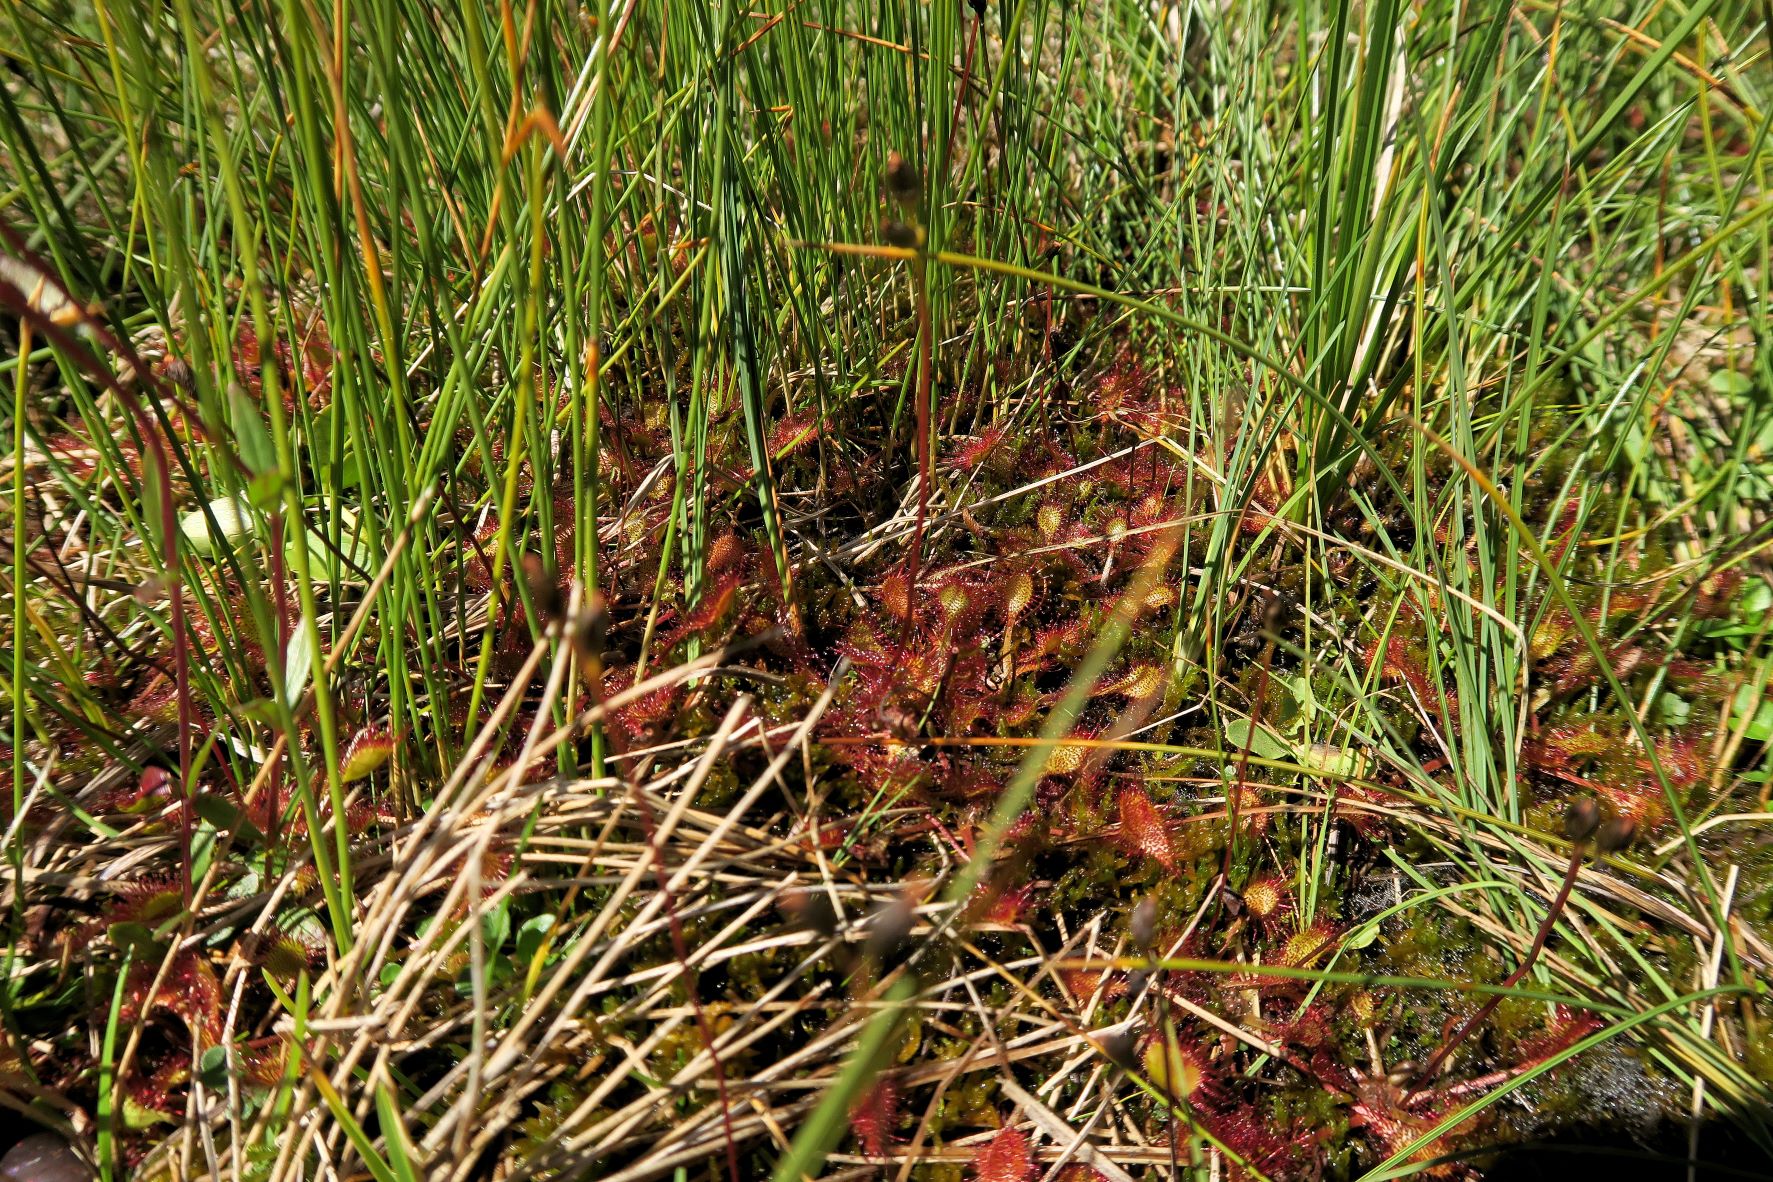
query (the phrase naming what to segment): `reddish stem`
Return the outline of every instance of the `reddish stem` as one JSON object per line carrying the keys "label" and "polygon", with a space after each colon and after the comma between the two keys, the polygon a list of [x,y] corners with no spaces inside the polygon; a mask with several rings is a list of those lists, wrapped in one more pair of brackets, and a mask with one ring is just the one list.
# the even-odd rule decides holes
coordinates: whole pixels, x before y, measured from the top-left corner
{"label": "reddish stem", "polygon": [[[151,456],[160,491],[160,524],[166,547],[161,562],[173,580],[170,611],[179,724],[179,796],[183,901],[191,900],[193,809],[188,786],[193,730],[189,683],[189,655],[183,589],[177,586],[177,524],[173,506],[171,470],[164,439],[139,397],[91,354],[68,330],[38,309],[22,290],[9,281],[0,281],[0,302],[44,335],[99,383],[115,392],[128,410]],[[32,252],[10,227],[0,225],[0,232],[10,250],[37,270],[46,285],[52,283],[78,312],[79,320],[110,350],[125,359],[156,395],[172,402],[136,351],[104,326],[56,280],[54,271]]]}
{"label": "reddish stem", "polygon": [[[1517,968],[1501,983],[1500,990],[1511,989],[1528,973],[1543,949],[1556,922],[1567,903],[1580,869],[1583,853],[1583,843],[1573,845],[1569,864],[1559,890],[1546,914],[1527,953]],[[1440,1047],[1419,1074],[1418,1078],[1422,1084],[1429,1084],[1450,1055],[1500,1004],[1507,995],[1498,991],[1445,1039]]]}

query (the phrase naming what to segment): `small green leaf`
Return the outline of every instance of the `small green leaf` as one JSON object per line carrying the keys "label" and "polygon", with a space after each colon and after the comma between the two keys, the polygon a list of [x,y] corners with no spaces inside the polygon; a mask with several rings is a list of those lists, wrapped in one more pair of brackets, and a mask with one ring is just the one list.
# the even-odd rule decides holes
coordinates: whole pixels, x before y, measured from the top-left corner
{"label": "small green leaf", "polygon": [[193,797],[193,808],[199,817],[219,830],[232,832],[236,837],[258,844],[263,844],[263,835],[254,824],[246,819],[241,811],[232,801],[212,793],[204,793]]}
{"label": "small green leaf", "polygon": [[217,1045],[206,1048],[199,1059],[198,1077],[203,1086],[212,1091],[220,1091],[226,1088],[228,1079],[227,1064],[227,1053],[225,1047]]}
{"label": "small green leaf", "polygon": [[286,699],[292,706],[300,697],[306,687],[312,667],[314,654],[311,629],[307,625],[307,620],[304,616],[298,623],[286,646],[284,676]]}
{"label": "small green leaf", "polygon": [[1666,690],[1658,695],[1656,706],[1658,720],[1665,725],[1678,727],[1686,724],[1690,717],[1692,708],[1690,703],[1679,695]]}
{"label": "small green leaf", "polygon": [[[1773,694],[1764,694],[1752,717],[1743,722],[1738,721],[1733,724],[1741,726],[1744,737],[1750,741],[1761,742],[1773,737]],[[1756,696],[1753,686],[1745,684],[1739,688],[1733,702],[1732,713],[1734,719],[1739,720],[1745,717]]]}
{"label": "small green leaf", "polygon": [[1308,723],[1316,712],[1318,704],[1308,678],[1301,676],[1295,676],[1287,681],[1292,696],[1297,705],[1298,717],[1301,723]]}
{"label": "small green leaf", "polygon": [[1350,933],[1343,941],[1343,949],[1348,950],[1360,950],[1371,946],[1375,941],[1379,933],[1379,926],[1374,923],[1367,923]]}
{"label": "small green leaf", "polygon": [[1758,620],[1773,606],[1773,585],[1763,580],[1755,580],[1745,588],[1742,597],[1742,608],[1745,615]]}
{"label": "small green leaf", "polygon": [[483,914],[481,922],[484,942],[487,952],[492,953],[502,949],[510,933],[510,899],[506,898],[495,908]]}
{"label": "small green leaf", "polygon": [[142,1130],[158,1123],[176,1123],[171,1115],[142,1105],[126,1092],[122,1104],[123,1126],[131,1130]]}
{"label": "small green leaf", "polygon": [[1263,759],[1280,760],[1290,759],[1293,753],[1290,747],[1266,729],[1257,728],[1252,738],[1250,721],[1243,719],[1235,719],[1225,722],[1224,733],[1228,747],[1239,754],[1247,748],[1252,755]]}
{"label": "small green leaf", "polygon": [[[371,556],[367,539],[359,529],[357,513],[352,508],[342,507],[337,511],[341,529],[338,547],[331,546],[326,535],[311,525],[305,529],[306,544],[310,559],[317,573],[323,569],[331,577],[346,579],[358,577],[356,571],[371,570],[376,565]],[[311,519],[330,524],[331,514],[330,501],[320,497],[317,507],[310,511]]]}
{"label": "small green leaf", "polygon": [[1316,769],[1330,776],[1348,776],[1354,774],[1358,756],[1348,748],[1326,743],[1313,743],[1300,746],[1297,755],[1297,761],[1305,766]]}
{"label": "small green leaf", "polygon": [[191,844],[192,879],[199,882],[208,872],[215,851],[218,834],[217,826],[205,819],[200,819],[193,834]]}
{"label": "small green leaf", "polygon": [[235,708],[241,717],[268,727],[278,726],[282,717],[273,700],[266,698],[256,698],[243,703]]}
{"label": "small green leaf", "polygon": [[213,516],[222,542],[231,548],[252,533],[254,527],[250,507],[246,496],[235,494],[211,500],[206,510],[194,510],[180,517],[179,529],[193,552],[205,556],[213,556],[217,539],[210,532],[208,516]]}
{"label": "small green leaf", "polygon": [[516,944],[516,957],[519,961],[528,962],[536,955],[556,922],[553,913],[545,913],[528,919],[519,927]]}
{"label": "small green leaf", "polygon": [[1715,393],[1727,397],[1747,395],[1753,388],[1752,382],[1747,376],[1732,370],[1720,369],[1712,372],[1708,378],[1708,385]]}
{"label": "small green leaf", "polygon": [[270,435],[266,428],[259,408],[237,382],[230,382],[228,389],[230,426],[233,433],[240,458],[247,469],[255,473],[274,471],[277,466],[276,451]]}
{"label": "small green leaf", "polygon": [[128,949],[145,958],[159,955],[161,951],[159,943],[155,940],[153,930],[144,923],[129,921],[111,924],[108,929],[108,934],[112,943],[120,949]]}
{"label": "small green leaf", "polygon": [[284,484],[281,474],[275,470],[260,473],[247,484],[246,492],[249,502],[262,512],[269,513],[278,510],[281,506]]}

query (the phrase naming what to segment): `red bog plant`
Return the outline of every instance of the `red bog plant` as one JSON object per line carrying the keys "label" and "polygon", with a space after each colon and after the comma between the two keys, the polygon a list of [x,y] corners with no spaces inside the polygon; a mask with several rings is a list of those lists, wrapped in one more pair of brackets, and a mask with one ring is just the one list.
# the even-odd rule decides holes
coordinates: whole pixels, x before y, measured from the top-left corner
{"label": "red bog plant", "polygon": [[151,766],[144,769],[139,777],[107,794],[101,805],[106,811],[135,814],[156,811],[173,802],[175,798],[173,789],[174,777],[164,767]]}
{"label": "red bog plant", "polygon": [[287,981],[297,978],[302,971],[320,967],[326,961],[326,947],[319,937],[306,937],[290,932],[272,932],[261,934],[250,933],[241,939],[239,949],[242,958],[255,965],[263,968],[279,979]]}
{"label": "red bog plant", "polygon": [[1246,884],[1242,893],[1242,900],[1253,922],[1268,931],[1273,931],[1292,914],[1293,906],[1290,887],[1284,879],[1273,874],[1252,880]]}
{"label": "red bog plant", "polygon": [[987,430],[979,436],[969,440],[956,449],[949,462],[952,467],[961,472],[971,472],[992,457],[1007,434],[1007,427],[999,426]]}
{"label": "red bog plant", "polygon": [[[628,746],[652,742],[676,715],[684,692],[681,683],[675,683],[645,694],[613,710],[608,719],[611,729],[619,733]],[[604,678],[603,693],[606,700],[634,685],[632,668],[609,669]]]}
{"label": "red bog plant", "polygon": [[221,1040],[223,1028],[220,983],[212,967],[198,950],[184,950],[175,954],[172,962],[158,988],[154,990],[154,981],[159,971],[159,962],[141,961],[132,966],[125,984],[119,1019],[130,1023],[142,1021],[156,1010],[167,1010],[186,1022],[204,1045],[213,1045]]}
{"label": "red bog plant", "polygon": [[817,411],[809,410],[785,417],[779,421],[769,434],[766,441],[766,450],[771,457],[779,460],[791,455],[816,438],[818,431],[818,416]]}
{"label": "red bog plant", "polygon": [[1334,925],[1321,919],[1300,928],[1283,943],[1276,962],[1288,968],[1304,968],[1311,967],[1330,951],[1341,933]]}
{"label": "red bog plant", "polygon": [[[1371,642],[1366,653],[1366,662],[1369,670],[1377,668],[1382,681],[1406,685],[1424,709],[1434,711],[1440,699],[1437,690],[1420,658],[1413,653],[1406,638],[1394,632]],[[1446,690],[1449,715],[1456,715],[1455,700],[1452,690]]]}
{"label": "red bog plant", "polygon": [[125,1117],[127,1123],[134,1126],[145,1126],[158,1122],[175,1123],[182,1114],[183,1104],[175,1093],[189,1082],[189,1060],[174,1055],[158,1062],[150,1072],[133,1072],[124,1087]]}
{"label": "red bog plant", "polygon": [[865,1152],[871,1156],[882,1157],[887,1155],[895,1142],[895,1135],[900,1115],[900,1095],[898,1086],[891,1076],[883,1075],[853,1104],[849,1114],[850,1127]]}
{"label": "red bog plant", "polygon": [[388,761],[395,749],[395,738],[386,728],[370,727],[361,730],[351,739],[340,756],[340,781],[348,783],[368,776]]}
{"label": "red bog plant", "polygon": [[1020,1129],[1005,1126],[980,1148],[973,1160],[973,1169],[978,1182],[1028,1182],[1035,1175],[1029,1138]]}
{"label": "red bog plant", "polygon": [[1120,843],[1131,852],[1152,859],[1169,871],[1176,868],[1176,853],[1168,827],[1162,815],[1144,790],[1136,786],[1128,786],[1119,791]]}
{"label": "red bog plant", "polygon": [[109,926],[126,923],[137,923],[153,928],[181,912],[184,905],[182,887],[177,878],[169,875],[158,875],[131,883],[121,889],[119,897],[100,917],[101,924]]}

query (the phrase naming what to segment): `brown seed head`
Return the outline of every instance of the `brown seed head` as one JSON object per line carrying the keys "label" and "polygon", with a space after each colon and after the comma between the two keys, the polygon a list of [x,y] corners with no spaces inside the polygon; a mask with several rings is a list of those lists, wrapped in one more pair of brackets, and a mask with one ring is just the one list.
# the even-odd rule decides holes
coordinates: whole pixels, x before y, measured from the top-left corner
{"label": "brown seed head", "polygon": [[889,219],[883,225],[882,236],[890,246],[908,250],[917,249],[923,241],[923,235],[921,230],[897,219]]}
{"label": "brown seed head", "polygon": [[1614,817],[1600,825],[1595,835],[1596,848],[1603,854],[1612,854],[1629,846],[1636,836],[1636,822],[1630,817]]}
{"label": "brown seed head", "polygon": [[1155,937],[1158,912],[1155,900],[1150,896],[1145,896],[1134,907],[1129,923],[1130,938],[1135,949],[1142,953],[1149,951]]}
{"label": "brown seed head", "polygon": [[1113,1063],[1124,1070],[1135,1069],[1138,1065],[1135,1036],[1130,1030],[1121,1029],[1106,1032],[1098,1036],[1096,1041],[1105,1056]]}
{"label": "brown seed head", "polygon": [[898,152],[889,153],[885,177],[887,190],[891,197],[902,206],[914,204],[921,196],[921,181],[915,166],[908,162]]}
{"label": "brown seed head", "polygon": [[1573,842],[1579,843],[1587,840],[1595,834],[1602,824],[1602,815],[1596,802],[1590,798],[1581,798],[1571,803],[1566,811],[1564,822],[1566,836]]}
{"label": "brown seed head", "polygon": [[563,616],[565,607],[565,596],[558,581],[550,577],[543,559],[534,553],[524,553],[522,560],[522,570],[527,592],[539,619],[546,625]]}
{"label": "brown seed head", "polygon": [[864,942],[864,957],[875,966],[884,966],[899,955],[907,943],[916,921],[915,900],[906,894],[876,908],[867,921],[867,935]]}

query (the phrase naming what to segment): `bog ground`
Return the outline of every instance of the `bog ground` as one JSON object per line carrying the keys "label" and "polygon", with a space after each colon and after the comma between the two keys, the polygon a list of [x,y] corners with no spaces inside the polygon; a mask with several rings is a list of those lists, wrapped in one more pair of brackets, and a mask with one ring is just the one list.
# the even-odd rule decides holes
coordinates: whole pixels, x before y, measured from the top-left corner
{"label": "bog ground", "polygon": [[0,8],[0,744],[4,749],[0,1074],[5,1178],[348,1180],[1259,1179],[1762,1178],[1773,1168],[1773,783],[1773,388],[1772,13],[1746,0],[1175,4],[1164,0],[638,0],[431,5],[405,0],[13,0]]}

